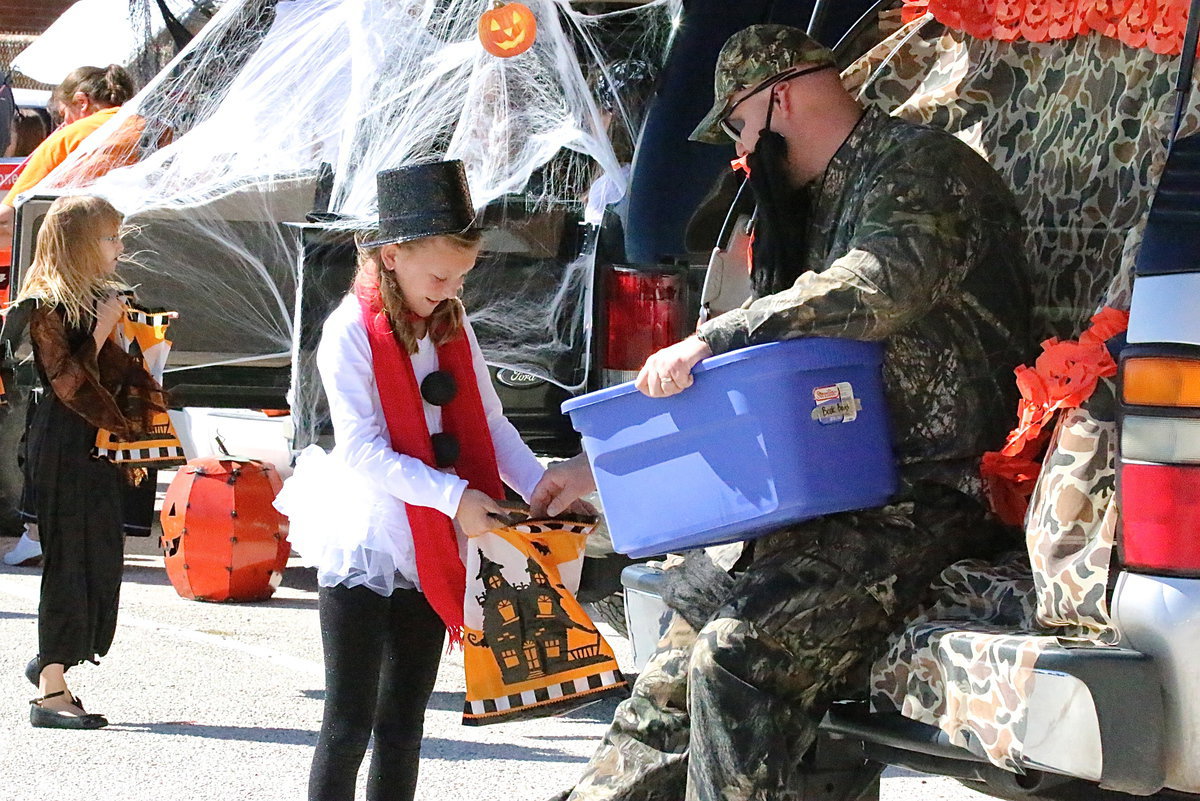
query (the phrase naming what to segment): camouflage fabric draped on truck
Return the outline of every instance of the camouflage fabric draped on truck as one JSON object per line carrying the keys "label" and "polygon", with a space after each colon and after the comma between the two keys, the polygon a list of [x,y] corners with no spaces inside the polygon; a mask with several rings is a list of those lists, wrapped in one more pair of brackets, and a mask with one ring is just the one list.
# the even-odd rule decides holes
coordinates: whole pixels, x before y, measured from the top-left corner
{"label": "camouflage fabric draped on truck", "polygon": [[1058,637],[1116,641],[1108,606],[1108,573],[1113,554],[1118,515],[1115,494],[1116,414],[1113,382],[1105,380],[1085,405],[1065,415],[1058,425],[1049,448],[1042,475],[1031,501],[1031,511],[1026,524],[1027,549],[1033,570],[1039,624],[1055,628]]}
{"label": "camouflage fabric draped on truck", "polygon": [[1056,429],[1027,522],[1027,549],[1003,564],[957,563],[943,572],[934,588],[938,601],[910,622],[872,672],[872,699],[876,709],[900,711],[904,716],[942,728],[956,745],[969,748],[973,742],[993,764],[1020,773],[1035,663],[1039,654],[1074,638],[1113,643],[1118,637],[1109,620],[1106,585],[1117,516],[1113,470],[1115,420],[1112,383],[1105,380],[1085,406],[1066,415]]}
{"label": "camouflage fabric draped on truck", "polygon": [[[1026,246],[1034,279],[1037,334],[1073,338],[1100,304],[1128,309],[1133,268],[1152,195],[1165,161],[1177,67],[1164,68],[1164,57],[1094,34],[1050,44],[975,40],[926,19],[905,28],[847,72],[847,80],[860,86],[863,98],[900,116],[953,130],[985,154],[1013,189],[1026,222]],[[1027,567],[952,566],[941,578],[939,602],[919,616],[875,668],[872,686],[875,705],[942,728],[956,744],[968,745],[998,766],[1020,771],[1036,655],[1081,638],[1093,643],[1113,643],[1120,637],[1109,617],[1110,568],[1118,517],[1115,501],[1116,418],[1113,381],[1104,380],[1084,406],[1063,415],[1051,441],[1026,523]],[[1024,597],[1024,601],[989,611],[983,597]],[[1180,135],[1198,130],[1194,98]],[[962,714],[969,699],[973,714]]]}
{"label": "camouflage fabric draped on truck", "polygon": [[[1025,220],[1025,248],[1034,280],[1036,337],[1073,337],[1087,324],[1123,263],[1131,269],[1139,233],[1166,157],[1166,140],[1171,118],[1176,65],[1164,68],[1163,57],[1095,34],[1048,44],[976,40],[928,19],[904,27],[848,70],[845,81],[859,90],[861,99],[899,117],[951,131],[975,146],[1004,178]],[[1197,129],[1195,110],[1186,117],[1181,136]],[[1109,304],[1126,308],[1126,304],[1111,296]]]}

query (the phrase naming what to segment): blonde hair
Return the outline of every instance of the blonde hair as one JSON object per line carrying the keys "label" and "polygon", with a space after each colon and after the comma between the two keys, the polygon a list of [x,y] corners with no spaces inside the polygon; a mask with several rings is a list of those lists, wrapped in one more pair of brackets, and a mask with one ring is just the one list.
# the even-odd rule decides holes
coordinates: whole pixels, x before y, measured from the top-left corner
{"label": "blonde hair", "polygon": [[[413,314],[408,306],[392,271],[384,268],[381,255],[383,245],[373,246],[368,243],[379,234],[375,231],[357,233],[355,238],[358,254],[354,287],[371,295],[377,291],[396,338],[410,355],[418,351]],[[436,346],[452,340],[462,329],[466,311],[458,297],[441,301],[426,321],[426,331]],[[463,249],[477,249],[482,238],[480,230],[473,229],[459,233],[434,236],[398,243],[398,247],[406,249],[419,246],[435,239],[441,239]]]}
{"label": "blonde hair", "polygon": [[123,220],[121,213],[103,198],[81,195],[60,197],[51,204],[37,236],[35,256],[25,276],[14,304],[29,298],[36,298],[51,305],[61,307],[70,326],[79,326],[86,318],[95,316],[96,300],[111,291],[122,290],[125,286],[115,274],[108,273],[106,260],[99,243],[111,228],[120,226]]}

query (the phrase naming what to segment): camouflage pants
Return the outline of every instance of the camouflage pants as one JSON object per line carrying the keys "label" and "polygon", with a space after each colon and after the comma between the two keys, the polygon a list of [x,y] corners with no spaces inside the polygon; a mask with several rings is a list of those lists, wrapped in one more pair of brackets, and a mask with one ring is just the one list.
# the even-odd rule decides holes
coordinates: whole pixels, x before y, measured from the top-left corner
{"label": "camouflage pants", "polygon": [[611,727],[570,796],[571,801],[775,801],[798,798],[792,787],[828,705],[846,694],[921,600],[934,576],[957,559],[990,554],[998,537],[976,502],[949,490],[926,488],[913,500],[878,509],[826,516],[759,538],[751,565],[730,582],[723,601],[709,610],[688,609],[674,615],[670,628],[634,686],[632,696],[618,707]]}

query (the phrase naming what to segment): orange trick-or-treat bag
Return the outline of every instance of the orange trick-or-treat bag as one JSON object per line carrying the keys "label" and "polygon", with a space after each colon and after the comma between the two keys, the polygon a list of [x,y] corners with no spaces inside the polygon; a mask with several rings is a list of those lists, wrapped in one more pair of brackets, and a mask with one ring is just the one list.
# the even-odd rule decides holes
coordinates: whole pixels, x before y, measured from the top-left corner
{"label": "orange trick-or-treat bag", "polygon": [[586,540],[595,523],[552,519],[514,522],[468,540],[467,589],[464,607],[464,653],[466,688],[463,721],[468,726],[563,713],[612,693],[626,694],[627,682],[619,669],[612,650],[576,599]]}

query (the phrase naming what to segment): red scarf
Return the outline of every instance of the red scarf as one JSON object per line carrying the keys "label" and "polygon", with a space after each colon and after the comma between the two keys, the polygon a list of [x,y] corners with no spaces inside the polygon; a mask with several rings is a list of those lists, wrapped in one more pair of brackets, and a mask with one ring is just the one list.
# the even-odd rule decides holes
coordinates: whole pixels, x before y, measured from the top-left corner
{"label": "red scarf", "polygon": [[[374,292],[359,290],[358,295],[372,352],[373,369],[393,451],[418,458],[431,468],[435,465],[431,436],[425,420],[424,405],[409,355],[399,344]],[[491,437],[477,383],[469,340],[464,330],[450,341],[437,347],[438,368],[452,374],[458,390],[453,400],[442,407],[442,430],[455,436],[460,444],[460,455],[455,465],[456,474],[467,481],[470,487],[496,499],[504,496]],[[417,569],[422,591],[447,628],[451,646],[461,643],[466,579],[452,519],[432,507],[405,504],[414,542]]]}

